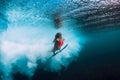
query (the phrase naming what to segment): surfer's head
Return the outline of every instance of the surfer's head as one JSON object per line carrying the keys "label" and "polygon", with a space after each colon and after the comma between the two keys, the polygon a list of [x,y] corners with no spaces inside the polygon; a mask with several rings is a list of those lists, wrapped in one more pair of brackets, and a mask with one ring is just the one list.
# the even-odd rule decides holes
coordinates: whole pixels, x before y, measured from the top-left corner
{"label": "surfer's head", "polygon": [[58,38],[62,38],[62,34],[59,32],[58,32],[55,37]]}
{"label": "surfer's head", "polygon": [[58,32],[57,34],[56,32],[55,38],[53,42],[56,42],[54,41],[58,38],[62,38],[62,33]]}

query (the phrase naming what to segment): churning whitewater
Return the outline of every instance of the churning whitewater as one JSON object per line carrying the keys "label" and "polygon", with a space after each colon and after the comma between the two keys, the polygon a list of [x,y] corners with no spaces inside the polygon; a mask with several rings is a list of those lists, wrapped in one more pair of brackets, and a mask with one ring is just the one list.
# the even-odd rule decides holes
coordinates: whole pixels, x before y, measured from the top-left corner
{"label": "churning whitewater", "polygon": [[[53,71],[59,71],[61,70],[63,66],[67,68],[68,65],[79,56],[79,53],[83,47],[83,45],[85,42],[85,38],[77,27],[72,19],[66,20],[62,22],[61,28],[57,29],[55,27],[54,22],[50,17],[49,19],[49,15],[45,14],[44,14],[48,7],[47,7],[43,6],[42,8],[38,9],[37,6],[34,6],[31,10],[30,8],[34,2],[31,1],[25,4],[28,4],[23,6],[20,5],[16,6],[14,5],[20,2],[15,1],[17,2],[12,1],[14,2],[8,3],[8,7],[6,10],[7,18],[9,22],[8,23],[8,28],[4,31],[2,32],[0,37],[1,39],[0,46],[1,44],[1,65],[2,63],[1,71],[2,69],[4,74],[3,79],[12,79],[11,74],[17,71],[21,72],[31,77],[34,73],[35,70],[38,65],[42,68],[46,70]],[[53,40],[57,32],[61,32],[65,40],[64,46],[65,44],[69,44],[68,45],[62,52],[51,58],[51,61],[50,59],[48,64],[48,58],[54,54],[50,51],[52,50],[54,45]],[[46,6],[49,4],[47,2]],[[56,3],[54,6],[57,5]]]}

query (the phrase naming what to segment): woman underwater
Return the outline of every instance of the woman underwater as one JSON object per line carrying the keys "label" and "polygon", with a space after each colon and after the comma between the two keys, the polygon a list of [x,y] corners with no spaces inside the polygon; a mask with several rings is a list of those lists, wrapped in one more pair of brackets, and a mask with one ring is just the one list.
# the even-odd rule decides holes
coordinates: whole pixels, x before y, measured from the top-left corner
{"label": "woman underwater", "polygon": [[52,51],[54,55],[56,51],[59,50],[60,50],[64,43],[64,38],[63,38],[61,33],[59,31],[55,36],[54,41],[53,39],[54,45],[53,50]]}

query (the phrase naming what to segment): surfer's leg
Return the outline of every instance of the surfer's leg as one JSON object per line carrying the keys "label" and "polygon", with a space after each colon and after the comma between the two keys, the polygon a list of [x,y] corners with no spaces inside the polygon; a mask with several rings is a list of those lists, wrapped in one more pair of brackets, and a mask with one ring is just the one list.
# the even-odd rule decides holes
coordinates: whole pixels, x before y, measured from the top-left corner
{"label": "surfer's leg", "polygon": [[57,53],[53,52],[53,56],[54,55]]}
{"label": "surfer's leg", "polygon": [[56,47],[54,47],[52,51],[53,53],[53,55],[55,55]]}

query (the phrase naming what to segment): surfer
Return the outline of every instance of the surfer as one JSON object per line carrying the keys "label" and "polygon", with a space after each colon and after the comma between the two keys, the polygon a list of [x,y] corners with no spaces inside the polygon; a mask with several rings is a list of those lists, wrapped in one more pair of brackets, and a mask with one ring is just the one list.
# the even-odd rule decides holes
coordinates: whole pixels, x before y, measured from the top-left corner
{"label": "surfer", "polygon": [[64,38],[63,38],[61,33],[59,31],[55,36],[54,41],[53,39],[54,45],[52,52],[53,50],[53,54],[56,54],[54,53],[58,50],[60,50],[64,43]]}

